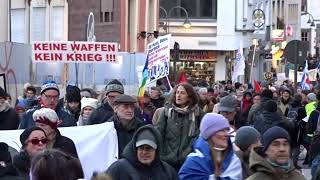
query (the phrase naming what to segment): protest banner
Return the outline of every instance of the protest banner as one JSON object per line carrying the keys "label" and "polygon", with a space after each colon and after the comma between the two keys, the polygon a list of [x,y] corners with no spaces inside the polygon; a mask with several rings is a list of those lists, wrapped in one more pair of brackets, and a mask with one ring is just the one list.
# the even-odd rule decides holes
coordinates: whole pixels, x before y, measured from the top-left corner
{"label": "protest banner", "polygon": [[[62,135],[72,139],[75,144],[79,158],[81,162],[83,170],[85,175],[85,179],[89,180],[91,177],[93,172],[96,171],[100,172],[106,170],[111,164],[117,160],[118,156],[118,144],[116,131],[114,128],[113,122],[107,122],[102,124],[85,126],[69,127],[59,128]],[[0,142],[4,142],[18,151],[20,151],[21,145],[19,138],[23,130],[11,130],[9,131],[0,131]]]}
{"label": "protest banner", "polygon": [[161,78],[169,75],[169,71],[170,51],[170,44],[171,34],[167,34],[169,35],[162,36],[148,44],[147,49],[147,54],[148,60],[147,58],[148,64],[148,79],[147,84],[148,84],[157,80]]}
{"label": "protest banner", "polygon": [[75,41],[59,42],[40,41],[36,42],[33,42],[31,47],[33,52],[31,54],[33,63],[50,63],[54,62],[69,63],[97,63],[116,62],[116,54],[118,51],[118,44],[114,42],[85,42]]}
{"label": "protest banner", "polygon": [[[317,69],[312,69],[310,70],[309,71],[309,80],[311,81],[315,81],[317,80],[316,75],[317,77]],[[294,81],[294,70],[290,69],[289,72],[289,79],[292,81]],[[301,82],[302,77],[303,73],[302,71],[298,71],[297,76],[297,82]]]}

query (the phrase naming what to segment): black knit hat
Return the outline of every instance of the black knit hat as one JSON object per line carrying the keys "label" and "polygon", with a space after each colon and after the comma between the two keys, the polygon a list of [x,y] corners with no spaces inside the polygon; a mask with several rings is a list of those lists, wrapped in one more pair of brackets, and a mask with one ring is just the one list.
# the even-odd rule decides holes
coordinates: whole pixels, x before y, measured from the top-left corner
{"label": "black knit hat", "polygon": [[0,142],[0,161],[5,161],[3,162],[10,163],[11,161],[11,156],[9,151],[8,150],[9,148],[7,144],[3,142]]}
{"label": "black knit hat", "polygon": [[263,134],[262,139],[263,151],[265,152],[268,148],[271,142],[277,139],[283,138],[288,140],[290,143],[290,137],[287,131],[281,127],[275,126],[269,129]]}
{"label": "black knit hat", "polygon": [[80,102],[81,100],[80,89],[76,86],[68,85],[66,89],[66,101],[69,102]]}
{"label": "black knit hat", "polygon": [[120,94],[124,94],[124,88],[122,83],[116,79],[114,79],[108,83],[105,88],[106,94],[108,94],[110,92],[119,92]]}
{"label": "black knit hat", "polygon": [[28,128],[24,130],[20,136],[20,141],[22,145],[23,146],[24,146],[26,141],[32,132],[38,130],[42,131],[46,136],[46,133],[45,132],[42,128],[38,127],[35,126],[35,127]]}
{"label": "black knit hat", "polygon": [[7,97],[7,93],[5,91],[1,86],[0,89],[0,97],[5,99]]}

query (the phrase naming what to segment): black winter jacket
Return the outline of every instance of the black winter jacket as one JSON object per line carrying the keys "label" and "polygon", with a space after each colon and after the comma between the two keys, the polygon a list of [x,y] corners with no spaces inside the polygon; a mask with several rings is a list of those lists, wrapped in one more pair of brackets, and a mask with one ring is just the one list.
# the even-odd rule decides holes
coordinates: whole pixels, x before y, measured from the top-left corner
{"label": "black winter jacket", "polygon": [[119,158],[123,157],[122,156],[122,153],[125,147],[130,141],[132,138],[134,134],[137,129],[144,125],[144,122],[141,120],[135,117],[129,123],[126,127],[123,126],[118,118],[118,116],[117,115],[113,115],[108,121],[109,122],[114,122],[114,125],[117,132],[118,142],[118,146]]}
{"label": "black winter jacket", "polygon": [[18,129],[19,123],[20,123],[20,119],[18,115],[13,108],[9,107],[8,110],[1,112],[0,113],[0,130],[14,130]]}
{"label": "black winter jacket", "polygon": [[[161,142],[159,133],[151,125],[147,125],[140,128],[134,135],[132,139],[125,148],[123,154],[123,158],[115,162],[107,169],[106,173],[110,174],[113,180],[151,180],[149,179],[156,180],[178,180],[177,174],[173,168],[168,164],[160,159],[160,154]],[[137,139],[137,133],[148,128],[155,136],[157,140],[157,144],[158,146],[156,150],[156,155],[155,159],[150,166],[144,165],[138,161],[137,156],[137,149],[135,146]]]}
{"label": "black winter jacket", "polygon": [[75,145],[73,141],[67,137],[61,135],[59,130],[57,130],[57,132],[55,142],[53,146],[54,149],[57,149],[76,158],[78,158],[78,156]]}

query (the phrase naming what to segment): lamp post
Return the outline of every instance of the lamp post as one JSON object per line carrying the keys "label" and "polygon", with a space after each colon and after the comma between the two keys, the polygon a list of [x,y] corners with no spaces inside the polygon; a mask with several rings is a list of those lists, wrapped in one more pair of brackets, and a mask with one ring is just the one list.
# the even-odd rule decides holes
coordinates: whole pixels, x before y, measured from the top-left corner
{"label": "lamp post", "polygon": [[180,6],[175,6],[173,7],[168,11],[164,8],[160,6],[160,10],[164,11],[165,15],[166,23],[165,28],[166,26],[166,34],[169,34],[170,31],[169,30],[170,24],[171,14],[174,9],[179,9],[183,10],[186,16],[186,19],[184,20],[183,27],[188,28],[192,27],[191,26],[191,24],[189,18],[188,13],[186,9]]}
{"label": "lamp post", "polygon": [[[174,9],[182,9],[184,12],[186,16],[186,19],[184,20],[183,27],[188,28],[192,27],[191,26],[190,19],[189,21],[188,13],[186,9],[180,6],[175,6],[173,7],[168,11],[164,8],[160,6],[160,10],[162,10],[165,14],[166,23],[165,25],[166,29],[165,27],[166,34],[169,34],[170,30],[169,32],[171,14]],[[178,42],[175,42],[174,45],[174,54],[173,63],[173,67],[174,83],[176,80],[176,63],[179,59],[179,52],[180,46]]]}
{"label": "lamp post", "polygon": [[314,18],[312,14],[308,12],[304,11],[306,12],[302,12],[301,15],[308,15],[309,17],[307,23],[310,24],[311,27],[315,27]]}

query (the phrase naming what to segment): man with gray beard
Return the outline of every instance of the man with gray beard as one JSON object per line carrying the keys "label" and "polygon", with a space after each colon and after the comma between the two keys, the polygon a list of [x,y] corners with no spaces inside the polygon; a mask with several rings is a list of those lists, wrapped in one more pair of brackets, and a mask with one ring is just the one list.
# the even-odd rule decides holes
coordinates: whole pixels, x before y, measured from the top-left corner
{"label": "man with gray beard", "polygon": [[18,128],[20,121],[20,119],[18,115],[15,111],[6,100],[7,94],[1,86],[0,89],[0,130],[14,130]]}

